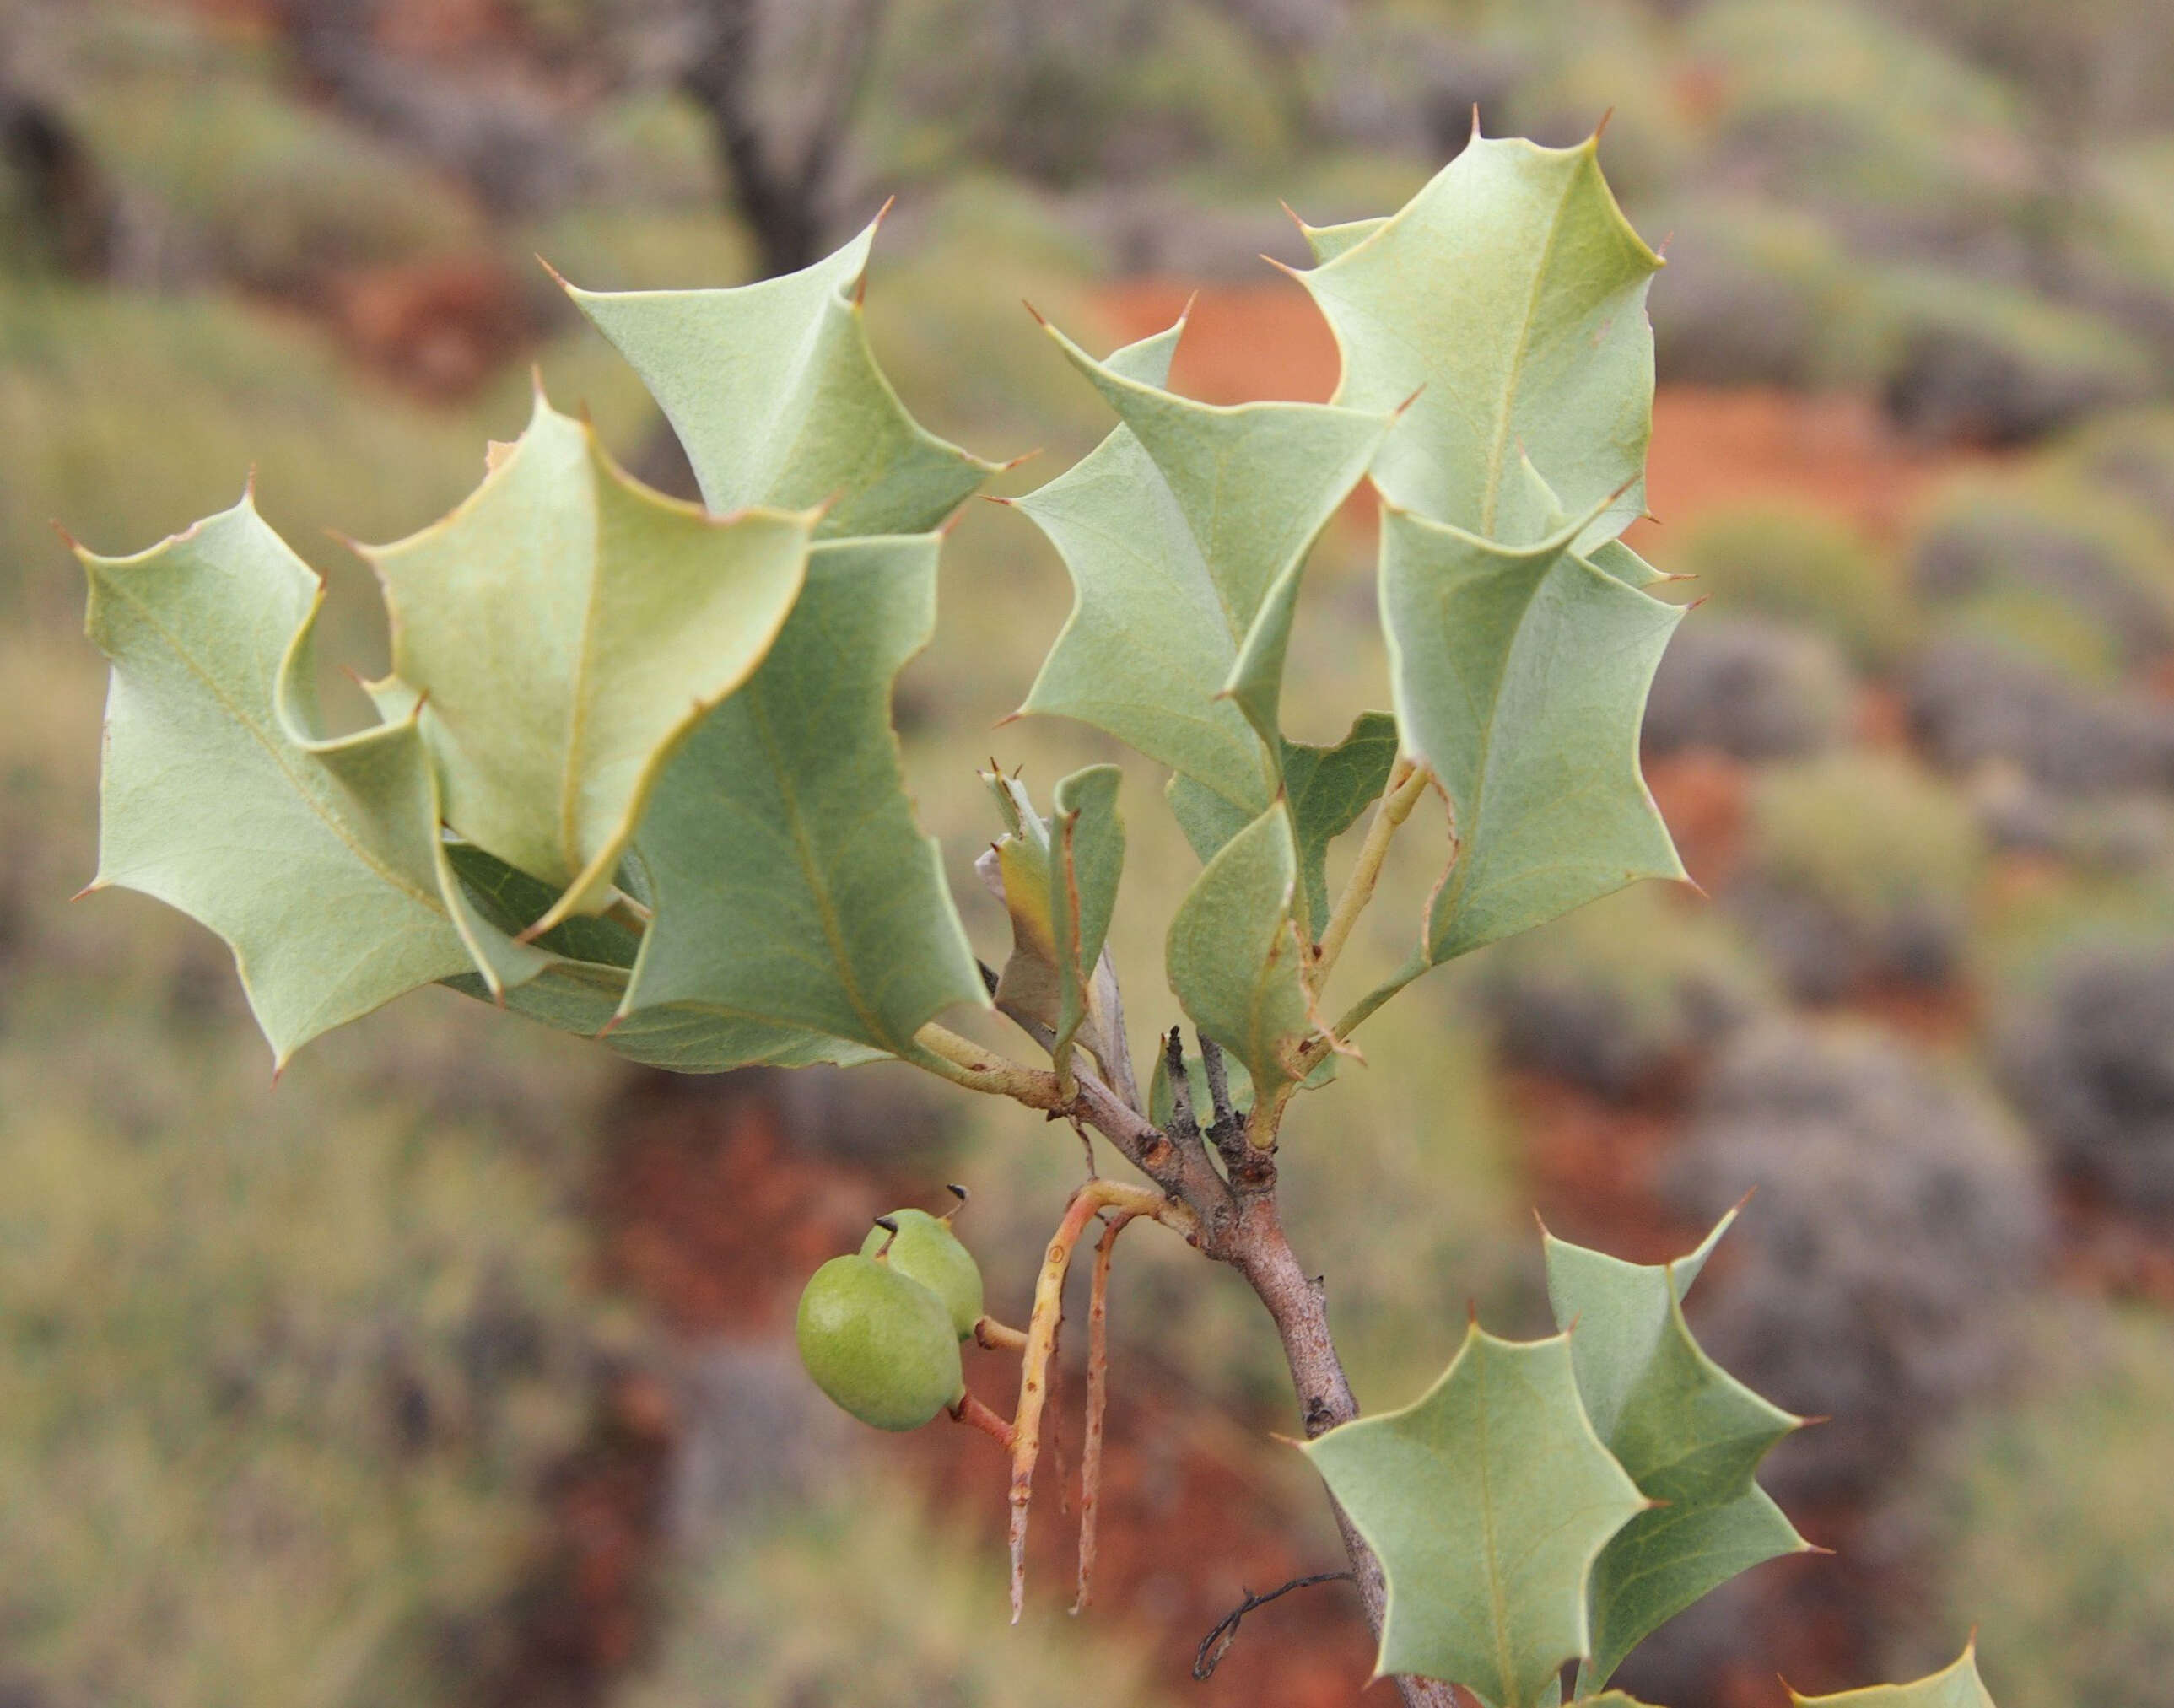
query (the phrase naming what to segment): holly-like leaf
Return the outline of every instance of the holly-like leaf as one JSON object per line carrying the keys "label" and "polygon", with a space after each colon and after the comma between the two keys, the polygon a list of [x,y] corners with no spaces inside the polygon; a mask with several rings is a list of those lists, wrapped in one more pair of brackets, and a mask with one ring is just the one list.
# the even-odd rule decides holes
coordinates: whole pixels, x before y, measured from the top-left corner
{"label": "holly-like leaf", "polygon": [[917,828],[904,786],[889,707],[895,673],[927,641],[934,619],[937,536],[826,542],[811,554],[804,591],[762,666],[742,689],[708,716],[665,768],[636,846],[654,913],[621,1008],[630,1024],[650,1009],[675,1008],[706,1013],[721,1038],[744,1028],[746,1060],[776,1061],[782,1037],[810,1034],[899,1055],[921,1025],[952,1003],[986,1003],[976,963],[946,887],[937,845]]}
{"label": "holly-like leaf", "polygon": [[1322,264],[1299,276],[1334,329],[1344,365],[1335,402],[1359,410],[1387,410],[1419,394],[1376,460],[1372,476],[1386,500],[1492,539],[1528,544],[1545,528],[1519,505],[1516,465],[1522,451],[1573,514],[1596,511],[1587,543],[1610,538],[1640,513],[1653,383],[1652,339],[1643,300],[1659,260],[1625,220],[1598,170],[1597,138],[1567,150],[1478,136],[1399,212],[1387,219],[1309,232]]}
{"label": "holly-like leaf", "polygon": [[1251,819],[1266,808],[1279,783],[1277,720],[1283,666],[1304,562],[1316,536],[1365,472],[1392,417],[1301,403],[1209,406],[1169,392],[1160,384],[1181,326],[1097,363],[1053,330],[1060,347],[1119,413],[1123,424],[1075,468],[1017,502],[1058,549],[1076,584],[1076,604],[1022,710],[1067,716],[1095,724],[1200,784]]}
{"label": "holly-like leaf", "polygon": [[484,484],[446,519],[398,543],[362,549],[382,581],[390,610],[394,681],[379,694],[423,700],[421,724],[440,770],[446,815],[465,838],[565,891],[544,921],[600,908],[663,763],[706,714],[748,678],[769,649],[801,588],[814,514],[754,510],[722,518],[653,493],[619,473],[587,424],[552,411],[539,390],[530,425],[516,444],[495,450]]}
{"label": "holly-like leaf", "polygon": [[[1328,916],[1326,866],[1328,847],[1382,794],[1395,761],[1398,745],[1395,719],[1386,713],[1362,713],[1343,740],[1333,748],[1284,741],[1281,745],[1283,770],[1299,854],[1308,931],[1317,937]],[[1172,809],[1196,854],[1205,862],[1251,821],[1239,808],[1187,776],[1174,773],[1166,792]]]}
{"label": "holly-like leaf", "polygon": [[1284,751],[1284,776],[1297,844],[1311,932],[1317,936],[1328,918],[1326,863],[1328,844],[1351,827],[1384,790],[1396,759],[1399,741],[1395,719],[1387,714],[1369,712],[1360,715],[1344,739],[1333,747],[1287,743]]}
{"label": "holly-like leaf", "polygon": [[1098,765],[1063,778],[1056,789],[1054,819],[1041,819],[1017,779],[983,773],[1010,828],[977,863],[977,870],[1006,906],[1013,927],[1014,950],[999,979],[994,998],[1000,1009],[1050,1034],[1052,1057],[1063,1073],[1076,1038],[1122,1083],[1130,1084],[1116,978],[1105,949],[1126,846],[1116,803],[1122,772],[1114,765]]}
{"label": "holly-like leaf", "polygon": [[[534,948],[554,957],[546,970],[505,995],[508,1008],[556,1030],[599,1040],[619,1054],[644,1064],[687,1073],[719,1072],[751,1065],[797,1067],[823,1063],[852,1065],[882,1058],[884,1051],[787,1024],[767,1028],[738,1017],[722,1017],[699,1004],[665,1004],[622,1019],[619,1011],[642,937],[615,918],[575,916],[537,937]],[[472,846],[456,843],[447,851],[467,895],[506,942],[540,920],[554,899],[553,889]],[[453,987],[480,998],[489,996],[482,979],[469,973],[447,981]]]}
{"label": "holly-like leaf", "polygon": [[1589,1651],[1587,1579],[1608,1539],[1648,1504],[1596,1435],[1578,1397],[1568,1336],[1521,1344],[1488,1336],[1474,1324],[1445,1373],[1423,1398],[1403,1410],[1346,1423],[1308,1444],[1305,1450],[1383,1565],[1389,1594],[1376,1673],[1414,1674],[1462,1684],[1498,1708],[1537,1708],[1557,1685],[1562,1664]]}
{"label": "holly-like leaf", "polygon": [[708,507],[721,514],[758,505],[797,509],[826,505],[819,531],[824,538],[916,533],[934,528],[997,468],[930,434],[911,418],[876,363],[858,300],[878,223],[873,223],[840,250],[803,271],[734,288],[600,294],[565,285],[575,302],[635,368],[680,437]]}
{"label": "holly-like leaf", "polygon": [[1936,1673],[1909,1684],[1871,1687],[1812,1698],[1790,1691],[1793,1708],[1996,1708],[1977,1669],[1974,1640],[1955,1663]]}
{"label": "holly-like leaf", "polygon": [[1295,1053],[1316,1031],[1305,979],[1306,952],[1292,911],[1297,881],[1297,851],[1287,806],[1280,799],[1222,848],[1203,870],[1171,922],[1165,946],[1169,985],[1200,1033],[1223,1046],[1247,1067],[1258,1099],[1275,1102],[1300,1077]]}
{"label": "holly-like leaf", "polygon": [[1539,924],[1646,877],[1681,878],[1686,875],[1638,770],[1639,733],[1652,673],[1683,609],[1655,599],[1571,549],[1582,527],[1575,521],[1539,545],[1513,549],[1398,509],[1383,514],[1380,590],[1398,719],[1405,747],[1430,765],[1451,801],[1458,850],[1451,877],[1434,897],[1419,953],[1403,976]]}
{"label": "holly-like leaf", "polygon": [[1573,1363],[1582,1397],[1598,1435],[1647,1496],[1661,1504],[1634,1518],[1603,1550],[1592,1580],[1593,1657],[1585,1677],[1603,1684],[1637,1642],[1712,1590],[1753,1565],[1809,1547],[1753,1478],[1764,1454],[1801,1423],[1721,1370],[1696,1343],[1683,1318],[1681,1300],[1735,1216],[1733,1210],[1694,1252],[1668,1266],[1631,1264],[1545,1235],[1549,1292],[1557,1323],[1571,1333]]}
{"label": "holly-like leaf", "polygon": [[499,981],[534,976],[549,957],[509,943],[488,959],[476,953],[484,926],[468,913],[443,857],[430,760],[413,716],[341,738],[324,738],[314,696],[311,635],[322,592],[319,580],[259,516],[247,495],[238,505],[136,556],[109,559],[78,549],[90,583],[87,634],[113,663],[106,716],[99,867],[90,889],[119,884],[156,897],[203,922],[230,944],[251,1007],[282,1066],[301,1044],[417,986],[485,967]]}

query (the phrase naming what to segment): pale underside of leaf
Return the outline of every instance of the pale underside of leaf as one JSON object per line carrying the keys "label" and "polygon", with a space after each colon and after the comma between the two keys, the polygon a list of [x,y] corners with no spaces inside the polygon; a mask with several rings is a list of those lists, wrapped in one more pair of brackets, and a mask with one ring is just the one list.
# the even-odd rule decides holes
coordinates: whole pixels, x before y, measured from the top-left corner
{"label": "pale underside of leaf", "polygon": [[1382,1562],[1389,1593],[1376,1673],[1437,1678],[1466,1685],[1498,1708],[1537,1708],[1557,1683],[1562,1664],[1587,1651],[1586,1580],[1604,1543],[1647,1504],[1594,1435],[1577,1397],[1566,1337],[1519,1344],[1486,1335],[1474,1325],[1443,1376],[1412,1407],[1340,1425],[1306,1446],[1334,1494]]}
{"label": "pale underside of leaf", "polygon": [[232,947],[250,1005],[282,1065],[301,1044],[417,986],[484,965],[498,983],[535,976],[546,957],[506,944],[496,959],[479,962],[469,944],[487,932],[467,911],[440,849],[432,770],[414,716],[329,740],[321,736],[312,688],[311,634],[322,591],[316,576],[259,517],[247,496],[239,505],[135,557],[109,559],[78,550],[91,583],[88,634],[114,663],[107,709],[98,888],[116,884],[155,896],[204,923]]}
{"label": "pale underside of leaf", "polygon": [[1605,505],[1584,543],[1595,546],[1639,514],[1653,384],[1652,332],[1643,311],[1646,288],[1662,263],[1624,219],[1598,170],[1596,140],[1566,150],[1478,136],[1398,213],[1385,220],[1308,230],[1321,265],[1300,276],[1331,324],[1344,359],[1337,403],[1363,410],[1413,403],[1374,464],[1374,478],[1387,500],[1501,541],[1528,543],[1506,529],[1503,499],[1521,454],[1529,458],[1573,512]]}
{"label": "pale underside of leaf", "polygon": [[779,638],[755,676],[706,719],[666,768],[637,841],[655,911],[621,1009],[630,1022],[648,1008],[679,1005],[904,1054],[918,1028],[952,1003],[987,1003],[977,967],[947,889],[936,845],[919,830],[904,787],[889,705],[896,671],[927,642],[934,619],[936,536],[825,542],[811,556],[806,587]]}
{"label": "pale underside of leaf", "polygon": [[423,698],[422,724],[444,785],[446,813],[462,835],[519,868],[565,889],[546,921],[599,908],[664,761],[706,713],[750,675],[781,627],[802,584],[814,515],[757,510],[723,518],[648,491],[614,467],[587,425],[553,412],[539,392],[531,424],[517,444],[495,457],[483,485],[445,520],[394,545],[363,549],[383,583],[391,614],[394,680],[378,693]]}
{"label": "pale underside of leaf", "polygon": [[728,289],[600,293],[565,286],[576,303],[637,371],[679,435],[709,507],[721,513],[757,505],[792,509],[827,506],[819,529],[825,538],[919,533],[937,527],[997,468],[928,433],[911,418],[876,363],[857,298],[878,226],[873,223],[837,251],[798,273]]}

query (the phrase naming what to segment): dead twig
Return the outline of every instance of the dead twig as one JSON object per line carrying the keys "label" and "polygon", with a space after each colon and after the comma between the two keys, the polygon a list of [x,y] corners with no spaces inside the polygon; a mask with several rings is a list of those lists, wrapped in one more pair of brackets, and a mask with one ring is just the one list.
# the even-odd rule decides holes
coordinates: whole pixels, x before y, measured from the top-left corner
{"label": "dead twig", "polygon": [[1354,1581],[1354,1572],[1344,1570],[1302,1576],[1263,1595],[1248,1594],[1242,1603],[1225,1617],[1202,1640],[1197,1651],[1192,1673],[1196,1680],[1205,1681],[1211,1677],[1236,1638],[1241,1622],[1251,1612],[1295,1590],[1335,1581]]}

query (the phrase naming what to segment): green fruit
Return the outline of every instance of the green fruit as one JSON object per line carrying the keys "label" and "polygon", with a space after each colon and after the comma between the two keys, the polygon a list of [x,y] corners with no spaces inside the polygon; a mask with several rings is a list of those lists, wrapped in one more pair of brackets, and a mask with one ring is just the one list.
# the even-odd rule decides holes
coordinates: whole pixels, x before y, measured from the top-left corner
{"label": "green fruit", "polygon": [[934,1292],[946,1306],[959,1340],[971,1338],[976,1324],[984,1314],[983,1280],[975,1260],[954,1235],[948,1222],[917,1209],[898,1209],[883,1219],[895,1224],[895,1235],[880,1225],[872,1229],[861,1251],[863,1256],[874,1257],[889,1238],[888,1261],[894,1268]]}
{"label": "green fruit", "polygon": [[855,1254],[832,1258],[811,1277],[799,1303],[795,1334],[803,1365],[821,1390],[842,1409],[873,1427],[900,1432],[921,1426],[955,1402],[965,1389],[957,1338],[943,1301],[932,1290],[883,1261]]}

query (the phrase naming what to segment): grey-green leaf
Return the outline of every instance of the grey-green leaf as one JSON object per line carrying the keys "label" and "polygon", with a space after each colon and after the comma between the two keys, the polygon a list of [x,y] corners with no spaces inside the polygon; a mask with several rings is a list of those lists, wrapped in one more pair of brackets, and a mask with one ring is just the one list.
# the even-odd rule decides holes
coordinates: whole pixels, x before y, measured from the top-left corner
{"label": "grey-green leaf", "polygon": [[826,538],[921,532],[933,528],[966,499],[995,467],[930,434],[910,417],[875,361],[858,297],[878,225],[872,224],[835,253],[801,272],[734,288],[598,294],[566,285],[570,295],[639,374],[681,438],[709,508],[722,514],[758,505],[797,510],[829,505],[819,531]]}
{"label": "grey-green leaf", "polygon": [[1603,1684],[1637,1642],[1717,1586],[1754,1565],[1809,1547],[1753,1478],[1764,1454],[1800,1423],[1720,1370],[1696,1343],[1683,1318],[1680,1300],[1732,1220],[1733,1211],[1693,1253],[1671,1265],[1636,1265],[1547,1235],[1544,1241],[1549,1295],[1558,1324],[1569,1332],[1580,1392],[1597,1432],[1644,1494],[1660,1505],[1633,1519],[1605,1549],[1593,1573],[1593,1680]]}
{"label": "grey-green leaf", "polygon": [[1510,549],[1402,511],[1387,510],[1382,522],[1381,592],[1397,711],[1405,747],[1430,766],[1451,801],[1458,847],[1452,876],[1434,899],[1416,966],[1438,963],[1549,920],[1645,877],[1683,878],[1683,868],[1639,771],[1638,742],[1647,695],[1661,653],[1682,613],[1575,554],[1576,522],[1536,547]]}
{"label": "grey-green leaf", "polygon": [[1325,863],[1329,843],[1349,829],[1383,792],[1398,755],[1398,737],[1395,719],[1386,713],[1361,713],[1342,741],[1333,747],[1286,743],[1284,750],[1284,776],[1299,853],[1310,932],[1317,937],[1327,921],[1329,908]]}
{"label": "grey-green leaf", "polygon": [[1284,654],[1306,555],[1320,530],[1366,469],[1391,418],[1310,403],[1208,406],[1168,392],[1150,377],[1166,365],[1176,329],[1097,362],[1054,332],[1060,345],[1124,422],[1078,466],[1017,502],[1057,546],[1077,585],[1076,605],[1022,710],[1072,716],[1097,725],[1218,794],[1251,819],[1266,808],[1278,785],[1277,712]]}
{"label": "grey-green leaf", "polygon": [[[1327,849],[1382,794],[1395,761],[1398,745],[1395,719],[1386,713],[1362,713],[1343,740],[1332,748],[1284,741],[1281,745],[1283,767],[1298,850],[1309,932],[1317,937],[1328,912],[1326,871]],[[1251,821],[1241,810],[1183,774],[1173,774],[1166,792],[1171,806],[1193,851],[1205,862]]]}
{"label": "grey-green leaf", "polygon": [[987,1002],[975,961],[946,887],[937,845],[918,830],[904,786],[889,707],[895,673],[926,642],[933,623],[938,538],[917,536],[824,543],[811,555],[805,590],[766,660],[747,684],[707,717],[666,769],[635,843],[655,911],[622,1008],[630,1023],[647,1009],[679,1005],[749,1027],[768,1061],[780,1027],[901,1054],[919,1027],[950,1003]]}
{"label": "grey-green leaf", "polygon": [[391,615],[394,694],[422,695],[422,727],[440,770],[446,815],[464,837],[565,892],[546,919],[600,908],[662,764],[706,712],[749,678],[774,640],[801,588],[814,515],[760,509],[723,519],[647,490],[614,466],[587,424],[552,411],[539,390],[531,424],[515,445],[495,447],[484,484],[446,519],[396,544],[361,549],[381,578]]}
{"label": "grey-green leaf", "polygon": [[1203,870],[1174,917],[1167,936],[1166,964],[1171,987],[1199,1030],[1245,1063],[1260,1099],[1271,1102],[1298,1077],[1295,1053],[1315,1032],[1304,976],[1306,953],[1292,911],[1297,881],[1297,850],[1286,805],[1280,799],[1222,848]]}
{"label": "grey-green leaf", "polygon": [[1640,513],[1653,381],[1652,341],[1643,298],[1660,261],[1625,222],[1598,169],[1597,138],[1566,150],[1478,136],[1401,211],[1386,220],[1308,233],[1322,264],[1300,276],[1333,326],[1344,360],[1336,402],[1361,410],[1387,410],[1418,394],[1373,467],[1385,499],[1491,538],[1529,543],[1506,528],[1504,499],[1522,452],[1574,514],[1604,505],[1587,543],[1611,537]]}
{"label": "grey-green leaf", "polygon": [[138,556],[109,559],[78,549],[90,582],[87,634],[113,662],[106,718],[99,868],[90,888],[117,884],[157,897],[204,923],[231,945],[251,1008],[282,1065],[302,1043],[414,987],[488,965],[496,977],[533,977],[548,957],[506,943],[502,958],[479,961],[471,942],[483,927],[468,916],[443,857],[431,765],[413,715],[347,737],[324,738],[313,696],[311,637],[322,586],[245,499]]}
{"label": "grey-green leaf", "polygon": [[[823,1063],[852,1065],[881,1058],[886,1052],[792,1025],[765,1025],[742,1017],[720,1014],[699,1004],[665,1004],[624,1017],[619,1013],[641,939],[637,932],[612,918],[576,916],[541,934],[534,947],[554,957],[546,970],[504,996],[511,1010],[560,1030],[599,1040],[617,1053],[642,1063],[684,1073],[719,1072],[751,1065],[797,1067]],[[540,920],[554,899],[552,889],[471,845],[454,844],[448,851],[462,886],[502,941],[509,941]],[[470,973],[446,981],[455,988],[484,999],[489,996],[481,979]]]}
{"label": "grey-green leaf", "polygon": [[1124,830],[1116,806],[1122,772],[1114,765],[1089,767],[1061,781],[1055,793],[1056,817],[1046,821],[1036,813],[1025,787],[1017,779],[982,773],[1011,829],[976,862],[984,880],[1007,907],[1014,943],[995,991],[996,1005],[1030,1028],[1046,1029],[1053,1061],[1064,1072],[1074,1039],[1087,1046],[1122,1089],[1131,1086],[1117,981],[1104,950],[1124,856]]}
{"label": "grey-green leaf", "polygon": [[1937,1673],[1909,1684],[1877,1686],[1817,1697],[1806,1697],[1791,1690],[1793,1708],[1996,1708],[1976,1667],[1974,1640],[1955,1662]]}
{"label": "grey-green leaf", "polygon": [[1538,1708],[1558,1684],[1562,1664],[1587,1651],[1587,1581],[1607,1540],[1647,1504],[1595,1435],[1578,1397],[1567,1337],[1522,1343],[1496,1339],[1474,1325],[1443,1376],[1412,1407],[1339,1425],[1305,1448],[1336,1497],[1382,1562],[1389,1595],[1376,1672],[1436,1678],[1466,1685],[1498,1708]]}

